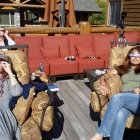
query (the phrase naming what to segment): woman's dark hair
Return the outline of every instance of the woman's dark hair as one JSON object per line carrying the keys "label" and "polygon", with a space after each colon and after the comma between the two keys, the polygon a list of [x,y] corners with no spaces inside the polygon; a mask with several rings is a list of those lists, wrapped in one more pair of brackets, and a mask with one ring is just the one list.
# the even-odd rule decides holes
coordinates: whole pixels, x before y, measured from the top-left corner
{"label": "woman's dark hair", "polygon": [[[120,76],[125,75],[123,74],[128,73],[131,67],[130,58],[130,54],[131,54],[133,50],[137,50],[139,53],[140,55],[140,46],[136,46],[136,47],[130,49],[127,55],[124,60],[123,64],[119,66],[115,67],[115,68]],[[134,69],[135,74],[136,74],[140,73],[140,64],[135,68],[137,69]]]}

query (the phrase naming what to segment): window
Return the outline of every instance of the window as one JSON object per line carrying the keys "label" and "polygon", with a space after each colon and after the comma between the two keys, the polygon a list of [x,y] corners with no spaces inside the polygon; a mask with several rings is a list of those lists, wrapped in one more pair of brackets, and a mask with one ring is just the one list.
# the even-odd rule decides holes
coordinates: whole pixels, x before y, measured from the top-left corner
{"label": "window", "polygon": [[109,17],[108,21],[108,25],[112,25],[115,26],[119,23],[120,19],[121,9],[121,0],[110,0],[109,4],[108,15],[108,19]]}
{"label": "window", "polygon": [[14,11],[1,11],[0,14],[0,26],[6,27],[4,26],[11,26],[9,27],[14,26],[15,26],[14,19]]}
{"label": "window", "polygon": [[40,14],[39,12],[27,12],[27,24],[32,25],[34,25],[39,24],[39,20]]}

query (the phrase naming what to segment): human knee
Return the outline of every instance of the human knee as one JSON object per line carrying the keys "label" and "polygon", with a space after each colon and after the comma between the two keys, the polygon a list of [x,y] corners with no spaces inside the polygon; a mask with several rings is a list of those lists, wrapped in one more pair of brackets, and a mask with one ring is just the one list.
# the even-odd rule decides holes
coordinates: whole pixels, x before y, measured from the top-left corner
{"label": "human knee", "polygon": [[116,117],[116,121],[118,122],[122,121],[126,121],[127,118],[129,118],[127,117],[131,115],[131,112],[125,109],[121,109],[118,113]]}

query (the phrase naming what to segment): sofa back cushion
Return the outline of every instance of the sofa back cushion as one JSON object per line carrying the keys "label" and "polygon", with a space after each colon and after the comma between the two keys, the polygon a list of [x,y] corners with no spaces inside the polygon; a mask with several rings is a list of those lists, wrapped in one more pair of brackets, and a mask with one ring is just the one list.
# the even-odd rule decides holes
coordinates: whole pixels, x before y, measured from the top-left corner
{"label": "sofa back cushion", "polygon": [[85,58],[94,57],[95,56],[93,51],[92,44],[90,45],[91,44],[87,45],[86,43],[82,44],[75,44],[77,51],[79,59],[80,58]]}
{"label": "sofa back cushion", "polygon": [[25,122],[27,118],[29,113],[30,113],[31,105],[34,98],[35,92],[35,87],[31,87],[33,88],[30,88],[29,95],[27,99],[23,99],[25,98],[22,96],[19,98],[15,107],[13,110],[13,113],[18,123],[21,125]]}
{"label": "sofa back cushion", "polygon": [[15,39],[16,44],[27,44],[29,47],[29,52],[28,57],[31,58],[39,58],[37,59],[42,58],[42,55],[40,51],[40,47],[42,47],[42,37],[38,36],[30,36],[20,37],[14,36],[14,41]]}
{"label": "sofa back cushion", "polygon": [[40,131],[40,129],[38,125],[32,117],[29,117],[26,122],[22,125],[21,132],[21,140],[42,140],[42,135]]}
{"label": "sofa back cushion", "polygon": [[46,47],[41,47],[41,51],[44,58],[60,58],[60,51],[59,48],[60,50],[59,46],[54,46],[56,47],[50,46]]}
{"label": "sofa back cushion", "polygon": [[[138,32],[125,32],[124,35],[127,42],[138,42],[139,34]],[[114,32],[116,41],[120,40],[119,39],[119,33],[118,32]]]}
{"label": "sofa back cushion", "polygon": [[[78,48],[80,48],[80,46],[83,46],[83,44],[85,48],[89,46],[93,47],[93,39],[91,35],[71,35],[70,37],[69,35],[69,39],[70,49],[71,55],[78,57],[77,51],[76,47],[78,43],[78,47],[79,46]],[[93,48],[93,52],[94,54],[94,50]]]}
{"label": "sofa back cushion", "polygon": [[[70,55],[69,46],[68,40],[68,36],[47,36],[43,37],[43,49],[44,49],[49,52],[47,54],[51,52],[51,59],[52,57],[57,58],[59,55],[62,59],[63,58]],[[58,52],[56,56],[56,52],[55,50],[53,55],[53,52],[54,51],[51,51],[56,49]],[[49,48],[53,47],[52,48],[52,49]]]}
{"label": "sofa back cushion", "polygon": [[120,46],[118,47],[114,47],[110,49],[109,65],[109,68],[114,68],[115,67],[123,64],[124,60],[128,53],[131,48],[136,47],[134,46]]}
{"label": "sofa back cushion", "polygon": [[99,57],[105,60],[108,60],[109,58],[109,53],[111,46],[111,42],[114,41],[115,41],[115,37],[114,34],[93,34],[93,39],[94,43],[93,41],[94,47],[94,49],[96,57]]}
{"label": "sofa back cushion", "polygon": [[10,58],[12,65],[13,69],[16,73],[18,80],[21,84],[28,84],[30,80],[30,76],[29,67],[27,59],[27,54],[20,50],[7,50],[5,51],[0,51],[0,54],[4,54]]}

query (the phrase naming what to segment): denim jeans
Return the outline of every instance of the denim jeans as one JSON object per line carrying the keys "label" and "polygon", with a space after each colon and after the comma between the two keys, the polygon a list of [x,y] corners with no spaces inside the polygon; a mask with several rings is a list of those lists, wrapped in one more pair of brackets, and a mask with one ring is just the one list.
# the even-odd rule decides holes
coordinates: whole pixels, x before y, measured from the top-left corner
{"label": "denim jeans", "polygon": [[104,137],[110,137],[110,140],[121,140],[123,137],[124,130],[125,128],[125,124],[128,117],[129,115],[130,117],[131,113],[138,114],[140,114],[140,94],[135,94],[128,92],[127,94],[126,92],[124,93],[115,94],[111,99],[109,103],[106,111],[102,120],[100,127],[98,129],[98,133]]}

